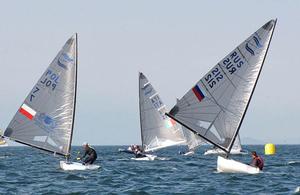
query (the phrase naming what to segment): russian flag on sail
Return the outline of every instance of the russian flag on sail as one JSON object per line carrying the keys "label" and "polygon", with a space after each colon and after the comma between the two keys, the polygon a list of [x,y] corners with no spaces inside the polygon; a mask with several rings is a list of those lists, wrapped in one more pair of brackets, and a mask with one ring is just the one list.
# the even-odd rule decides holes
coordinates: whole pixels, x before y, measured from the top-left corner
{"label": "russian flag on sail", "polygon": [[37,112],[24,103],[19,110],[19,112],[29,119],[30,120],[32,120],[36,113]]}
{"label": "russian flag on sail", "polygon": [[205,97],[203,93],[198,86],[199,85],[194,85],[196,86],[192,88],[192,90],[199,101],[201,102],[204,98]]}

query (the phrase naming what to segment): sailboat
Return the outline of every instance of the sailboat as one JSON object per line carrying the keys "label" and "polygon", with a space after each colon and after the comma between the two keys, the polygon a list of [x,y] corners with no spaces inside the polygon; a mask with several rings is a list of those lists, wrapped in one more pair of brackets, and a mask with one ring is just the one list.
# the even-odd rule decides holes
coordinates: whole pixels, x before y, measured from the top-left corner
{"label": "sailboat", "polygon": [[226,157],[218,156],[217,169],[220,172],[258,173],[259,169],[228,158],[238,134],[254,91],[265,60],[276,24],[276,20],[271,20],[264,25],[238,46],[216,65],[187,92],[176,104],[167,115],[208,142],[212,144],[226,153]]}
{"label": "sailboat", "polygon": [[[235,155],[248,154],[248,152],[243,150],[242,148],[239,133],[236,139],[230,152],[230,154]],[[215,147],[211,149],[210,149],[206,151],[205,151],[204,155],[217,154],[227,154],[224,151],[216,147]]]}
{"label": "sailboat", "polygon": [[188,147],[188,151],[184,153],[182,154],[186,156],[192,155],[194,154],[196,149],[200,146],[206,143],[203,139],[183,126],[182,125],[182,130],[185,138],[187,147]]}
{"label": "sailboat", "polygon": [[0,130],[0,147],[7,147],[8,145],[5,139],[2,135],[2,130]]}
{"label": "sailboat", "polygon": [[[182,144],[186,143],[182,132],[180,126],[178,126],[176,122],[165,115],[167,111],[166,105],[163,103],[158,94],[149,81],[143,73],[139,73],[139,97],[140,119],[141,138],[142,144],[142,151],[146,153],[156,151],[168,147]],[[142,158],[136,158],[136,160],[153,160],[157,157],[154,155],[146,154],[146,157]]]}
{"label": "sailboat", "polygon": [[4,132],[4,137],[22,144],[45,151],[66,157],[66,161],[60,161],[60,167],[65,170],[82,170],[100,168],[96,165],[86,166],[76,162],[69,162],[74,125],[76,101],[77,79],[77,33],[68,40],[35,85],[19,108],[15,115]]}

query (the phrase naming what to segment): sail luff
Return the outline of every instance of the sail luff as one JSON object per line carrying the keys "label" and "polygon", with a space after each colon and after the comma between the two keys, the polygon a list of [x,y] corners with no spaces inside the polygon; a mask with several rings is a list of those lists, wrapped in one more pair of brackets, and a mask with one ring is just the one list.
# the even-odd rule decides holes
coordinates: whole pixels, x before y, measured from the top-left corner
{"label": "sail luff", "polygon": [[75,115],[77,94],[77,82],[78,66],[78,35],[79,34],[75,33],[75,76],[74,93],[74,99],[73,110],[72,125],[71,129],[69,142],[68,144],[67,155],[65,156],[70,156],[71,147],[73,135],[74,126],[75,122]]}
{"label": "sail luff", "polygon": [[143,135],[142,126],[142,120],[141,111],[142,113],[141,106],[141,84],[140,75],[143,73],[139,72],[138,81],[139,83],[139,87],[138,85],[139,89],[138,88],[139,92],[139,112],[140,124],[141,140],[142,148],[143,152],[145,150],[144,145]]}
{"label": "sail luff", "polygon": [[237,129],[234,135],[234,137],[231,141],[230,145],[229,146],[229,151],[228,149],[227,153],[231,153],[230,152],[234,144],[236,138],[238,134],[242,123],[244,119],[246,113],[248,109],[248,107],[250,103],[255,89],[259,78],[265,61],[271,42],[276,25],[277,21],[277,19],[275,19],[274,26],[272,30],[272,31],[268,44],[260,69],[253,88],[249,99],[246,107],[244,112]]}

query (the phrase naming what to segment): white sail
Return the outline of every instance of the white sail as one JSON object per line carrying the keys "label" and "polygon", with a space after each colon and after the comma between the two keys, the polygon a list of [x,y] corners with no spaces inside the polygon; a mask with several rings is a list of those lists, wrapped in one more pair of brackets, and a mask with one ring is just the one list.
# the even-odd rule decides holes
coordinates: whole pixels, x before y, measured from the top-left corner
{"label": "white sail", "polygon": [[240,138],[239,133],[238,136],[236,138],[234,143],[232,147],[232,150],[238,151],[242,151],[241,141]]}
{"label": "white sail", "polygon": [[200,136],[221,149],[229,153],[236,137],[253,92],[262,67],[276,22],[271,20],[259,29],[231,52],[215,66],[201,79],[197,82],[195,86],[186,93],[177,103],[172,109],[168,115],[190,130],[195,132]]}
{"label": "white sail", "polygon": [[165,114],[167,110],[166,107],[161,100],[158,94],[152,86],[148,79],[142,74],[144,73],[139,73],[139,94],[140,116],[141,133],[142,141],[142,147],[145,152],[149,151],[153,151],[170,146],[177,145],[185,142],[182,132],[180,128],[174,120],[169,118]]}
{"label": "white sail", "polygon": [[20,107],[8,126],[4,134],[4,136],[21,143],[47,151],[63,155],[69,155],[71,144],[74,120],[76,91],[77,69],[77,35],[75,35],[69,39],[55,58],[38,81]]}
{"label": "white sail", "polygon": [[200,137],[193,132],[189,130],[183,126],[182,127],[183,133],[186,140],[186,144],[191,152],[191,150],[195,150],[198,147],[206,143],[205,142],[201,137]]}

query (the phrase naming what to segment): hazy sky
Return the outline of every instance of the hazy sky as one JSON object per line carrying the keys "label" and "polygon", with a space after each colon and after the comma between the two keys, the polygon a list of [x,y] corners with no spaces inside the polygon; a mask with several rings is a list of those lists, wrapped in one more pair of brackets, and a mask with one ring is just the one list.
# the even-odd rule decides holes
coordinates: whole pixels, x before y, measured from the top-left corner
{"label": "hazy sky", "polygon": [[242,140],[250,137],[268,142],[283,143],[300,143],[299,113],[300,109],[300,65],[299,61],[300,51],[300,1],[266,1],[262,0],[242,1],[177,1],[173,0],[145,1],[141,0],[131,1],[122,0],[118,1],[63,1],[59,0],[43,1],[11,1],[1,1],[0,12],[0,61],[1,65],[0,88],[1,97],[0,128],[5,129],[22,102],[52,60],[68,38],[77,31],[79,35],[79,57],[77,109],[73,144],[80,144],[84,141],[99,145],[140,143],[140,137],[138,103],[138,71],[142,71],[148,78],[159,93],[165,104],[170,108],[175,104],[176,97],[182,97],[209,69],[266,22],[274,18],[278,18],[277,25],[261,76],[240,132]]}

